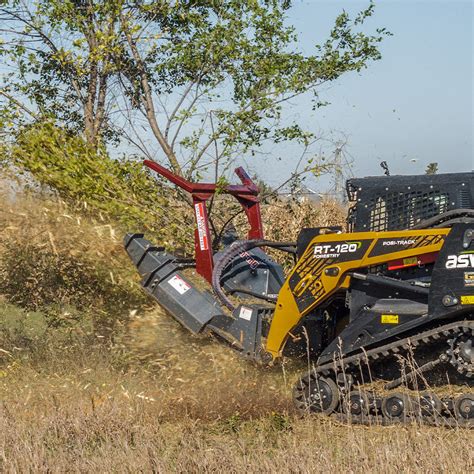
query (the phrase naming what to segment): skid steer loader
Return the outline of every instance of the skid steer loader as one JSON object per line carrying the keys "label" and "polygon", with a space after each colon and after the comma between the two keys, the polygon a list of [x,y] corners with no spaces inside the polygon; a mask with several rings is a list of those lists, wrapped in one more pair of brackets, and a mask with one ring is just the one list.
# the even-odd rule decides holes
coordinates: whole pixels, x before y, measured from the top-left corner
{"label": "skid steer loader", "polygon": [[[474,423],[474,316],[474,173],[463,173],[411,176],[382,176],[347,180],[347,193],[350,204],[346,231],[339,227],[301,229],[296,242],[276,242],[264,239],[257,187],[241,167],[235,170],[242,184],[229,186],[219,190],[236,198],[248,218],[249,230],[245,240],[231,232],[223,238],[223,248],[214,251],[205,203],[218,191],[215,184],[191,183],[154,162],[145,160],[146,165],[191,195],[195,216],[195,259],[182,259],[146,240],[142,234],[128,234],[125,238],[125,248],[142,277],[141,284],[170,315],[195,334],[209,334],[233,348],[247,358],[267,365],[281,357],[306,357],[313,362],[296,384],[293,393],[295,407],[301,412],[318,412],[362,423],[396,423],[419,419],[430,423],[471,427]],[[288,274],[266,251],[268,247],[294,255],[295,265]],[[187,274],[191,267],[200,279],[199,284]],[[457,387],[457,394],[445,393],[442,387]],[[420,391],[433,384],[432,391]]]}

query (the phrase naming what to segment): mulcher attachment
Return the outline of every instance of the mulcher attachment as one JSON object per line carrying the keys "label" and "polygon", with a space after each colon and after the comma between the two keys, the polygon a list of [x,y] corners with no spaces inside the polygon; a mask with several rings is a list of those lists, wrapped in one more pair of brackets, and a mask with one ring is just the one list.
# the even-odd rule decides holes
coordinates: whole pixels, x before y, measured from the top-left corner
{"label": "mulcher attachment", "polygon": [[160,305],[175,317],[178,321],[195,334],[199,333],[216,315],[221,314],[222,310],[215,299],[209,294],[196,289],[180,270],[186,268],[187,264],[166,251],[161,247],[154,246],[147,240],[143,238],[143,234],[127,234],[124,243],[129,256],[137,268],[142,278],[141,284],[146,291],[159,301]]}
{"label": "mulcher attachment", "polygon": [[[155,162],[146,160],[145,165],[189,194],[193,203],[196,225],[194,233],[195,241],[194,259],[181,259],[159,247],[154,246],[140,234],[127,234],[124,240],[126,250],[142,277],[142,286],[167,311],[194,334],[209,333],[229,344],[243,355],[257,361],[268,360],[269,356],[262,349],[262,335],[266,335],[272,311],[268,306],[249,304],[235,306],[228,304],[223,305],[209,290],[202,291],[181,271],[188,268],[194,268],[200,281],[199,288],[203,285],[222,288],[227,292],[242,299],[255,298],[268,302],[274,300],[284,281],[283,269],[268,255],[256,246],[242,247],[242,241],[236,242],[237,238],[232,232],[218,236],[216,241],[212,242],[206,202],[217,193],[225,193],[236,199],[247,217],[249,228],[246,242],[264,242],[258,189],[243,168],[237,168],[235,172],[242,184],[220,187],[214,183],[193,183],[173,173]],[[215,252],[221,245],[225,249]],[[227,258],[230,249],[231,259]],[[223,291],[217,291],[217,297]]]}
{"label": "mulcher attachment", "polygon": [[266,307],[253,305],[240,305],[230,313],[222,308],[209,291],[200,291],[181,271],[191,266],[188,261],[177,258],[160,247],[153,246],[149,241],[143,238],[143,234],[127,234],[124,240],[126,251],[142,277],[141,285],[167,311],[177,320],[194,334],[205,333],[211,334],[227,343],[247,357],[258,361],[264,359],[265,355],[261,349],[262,330],[266,325],[266,321],[270,316],[271,312]]}

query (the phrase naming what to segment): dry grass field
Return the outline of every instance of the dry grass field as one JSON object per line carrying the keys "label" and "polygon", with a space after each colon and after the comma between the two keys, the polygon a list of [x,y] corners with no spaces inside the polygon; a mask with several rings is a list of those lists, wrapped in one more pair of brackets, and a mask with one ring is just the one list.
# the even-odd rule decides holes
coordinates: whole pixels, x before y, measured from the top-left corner
{"label": "dry grass field", "polygon": [[[79,217],[62,205],[41,200],[23,198],[4,203],[0,211],[0,472],[312,472],[470,472],[474,464],[474,432],[464,430],[411,426],[369,427],[346,425],[321,417],[299,418],[292,410],[289,394],[299,367],[289,363],[269,369],[257,368],[210,340],[192,337],[140,292],[134,270],[121,248],[121,233],[107,223]],[[334,209],[320,214],[321,219],[336,219]]]}

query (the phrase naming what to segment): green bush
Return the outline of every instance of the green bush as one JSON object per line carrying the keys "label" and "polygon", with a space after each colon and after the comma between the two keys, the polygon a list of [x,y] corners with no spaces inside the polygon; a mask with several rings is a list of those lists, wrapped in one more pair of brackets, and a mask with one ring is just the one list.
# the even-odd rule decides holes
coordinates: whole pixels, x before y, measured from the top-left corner
{"label": "green bush", "polygon": [[192,236],[183,225],[183,220],[192,219],[192,215],[187,208],[173,199],[174,191],[150,175],[139,161],[125,157],[119,160],[112,159],[103,148],[92,148],[79,136],[75,136],[47,121],[35,124],[19,131],[15,141],[10,150],[10,162],[21,171],[34,178],[36,182],[53,190],[69,204],[73,204],[85,210],[110,218],[122,224],[125,230],[139,232],[147,232],[164,243],[185,248],[190,245]]}

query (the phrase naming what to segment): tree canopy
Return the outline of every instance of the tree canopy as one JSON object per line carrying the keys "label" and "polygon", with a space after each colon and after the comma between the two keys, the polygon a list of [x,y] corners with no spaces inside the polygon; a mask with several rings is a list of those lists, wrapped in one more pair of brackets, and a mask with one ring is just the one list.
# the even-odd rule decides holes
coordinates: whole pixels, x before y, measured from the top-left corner
{"label": "tree canopy", "polygon": [[292,2],[273,0],[166,0],[161,1],[87,0],[1,0],[0,14],[3,36],[0,51],[9,67],[0,91],[3,98],[2,114],[4,127],[46,116],[75,133],[81,133],[89,143],[96,146],[113,141],[127,141],[137,146],[143,154],[151,155],[143,139],[143,124],[151,131],[168,164],[175,172],[192,177],[208,166],[224,166],[239,154],[252,154],[267,142],[295,142],[307,147],[317,138],[314,133],[288,117],[295,98],[306,94],[308,107],[317,108],[323,105],[318,93],[320,86],[352,71],[360,71],[372,61],[380,59],[379,45],[388,32],[382,27],[367,35],[364,24],[374,11],[373,2],[353,18],[344,11],[337,17],[326,41],[315,46],[311,54],[301,52],[296,31],[287,21],[287,14]]}

